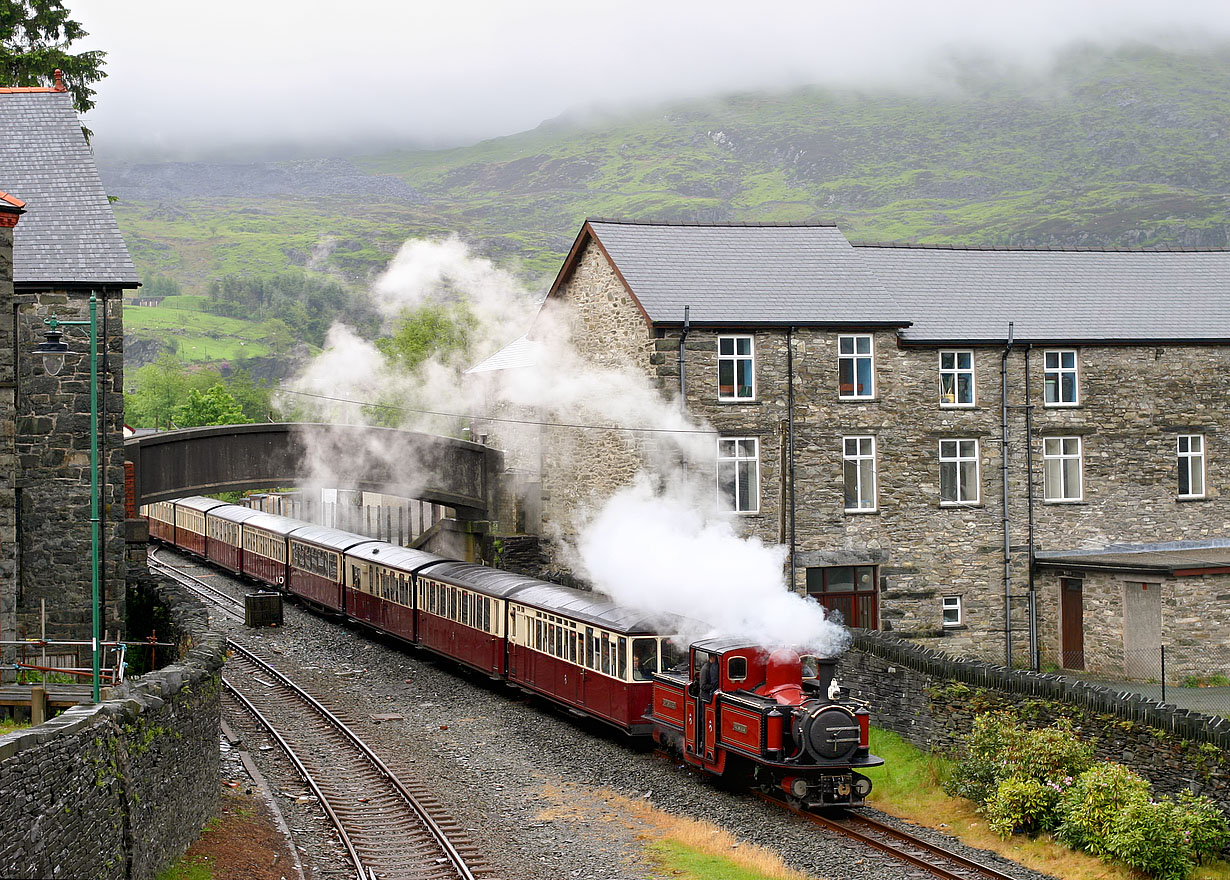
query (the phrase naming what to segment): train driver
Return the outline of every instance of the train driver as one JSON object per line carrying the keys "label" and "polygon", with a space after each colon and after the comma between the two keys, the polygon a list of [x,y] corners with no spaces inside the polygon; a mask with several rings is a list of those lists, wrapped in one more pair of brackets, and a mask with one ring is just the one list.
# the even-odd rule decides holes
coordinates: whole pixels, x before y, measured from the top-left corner
{"label": "train driver", "polygon": [[700,675],[699,682],[701,698],[705,702],[710,702],[715,692],[719,689],[720,679],[717,654],[710,653]]}

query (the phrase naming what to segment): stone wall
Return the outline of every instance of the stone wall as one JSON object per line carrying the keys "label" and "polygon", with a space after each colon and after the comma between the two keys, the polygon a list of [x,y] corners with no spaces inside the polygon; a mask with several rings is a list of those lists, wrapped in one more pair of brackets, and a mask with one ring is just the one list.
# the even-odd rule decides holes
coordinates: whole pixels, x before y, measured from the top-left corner
{"label": "stone wall", "polygon": [[[546,305],[540,324],[566,333],[572,345],[593,367],[616,374],[625,370],[652,377],[654,345],[647,318],[630,296],[598,247],[590,244],[582,256],[573,276]],[[583,430],[543,427],[539,439],[542,451],[540,466],[542,515],[541,533],[556,539],[571,539],[583,514],[632,481],[649,451],[643,437],[627,431]]]}
{"label": "stone wall", "polygon": [[100,705],[74,707],[43,725],[0,738],[0,829],[0,876],[16,878],[85,877],[124,880],[153,878],[185,850],[216,810],[218,798],[220,693],[223,639],[207,631],[207,617],[200,604],[173,587],[145,580],[143,589],[155,589],[167,604],[180,640],[191,637],[195,644],[176,664],[124,684]]}
{"label": "stone wall", "polygon": [[[88,291],[52,291],[17,295],[17,393],[16,449],[18,464],[15,499],[19,534],[17,625],[19,636],[39,635],[40,600],[46,600],[48,639],[88,639],[91,631],[90,500],[90,364],[88,327],[64,327],[64,340],[70,348],[60,375],[50,377],[28,352],[45,339],[43,320],[53,314],[64,320],[89,320]],[[105,468],[102,488],[102,629],[113,638],[122,631],[124,591],[124,479],[122,375],[123,339],[120,291],[99,292],[98,310],[99,340],[99,408],[103,415],[100,451]]]}
{"label": "stone wall", "polygon": [[1159,793],[1175,793],[1187,789],[1206,794],[1230,812],[1230,721],[1114,693],[1108,689],[1061,676],[1008,670],[991,664],[959,660],[894,637],[865,632],[856,634],[854,649],[842,658],[838,667],[838,680],[855,697],[869,702],[874,725],[895,732],[919,748],[954,754],[969,734],[976,716],[989,711],[1007,710],[1018,714],[1030,726],[1043,727],[1063,717],[1070,720],[1082,739],[1092,743],[1099,759],[1117,761],[1135,769],[1151,782]]}

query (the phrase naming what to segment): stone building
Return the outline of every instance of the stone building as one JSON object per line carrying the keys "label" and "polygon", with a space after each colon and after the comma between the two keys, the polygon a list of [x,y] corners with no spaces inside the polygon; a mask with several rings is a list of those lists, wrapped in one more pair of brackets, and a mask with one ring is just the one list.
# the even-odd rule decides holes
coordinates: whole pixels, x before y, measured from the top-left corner
{"label": "stone building", "polygon": [[[51,377],[29,352],[44,339],[44,319],[54,314],[64,320],[89,320],[88,302],[92,293],[99,301],[99,403],[101,418],[103,629],[114,638],[122,626],[125,589],[122,418],[122,290],[139,286],[138,276],[121,237],[69,93],[59,84],[53,88],[0,88],[0,187],[26,203],[12,243],[12,288],[0,286],[0,307],[8,317],[0,323],[0,422],[5,449],[0,450],[0,466],[5,465],[0,500],[0,638],[38,637],[45,603],[48,639],[88,639],[91,627],[90,502],[90,348],[88,327],[62,327],[69,351],[61,374]],[[12,518],[11,541],[3,533]]]}
{"label": "stone building", "polygon": [[[597,363],[621,362],[643,373],[719,432],[713,450],[714,487],[750,534],[790,547],[787,579],[857,626],[895,631],[963,655],[1152,678],[1162,644],[1172,650],[1171,673],[1210,662],[1200,647],[1230,645],[1230,545],[1223,489],[1230,486],[1230,416],[1225,407],[1230,380],[1230,252],[1073,249],[1029,250],[852,244],[832,225],[677,225],[593,220],[584,225],[548,296],[545,308],[563,310],[575,346]],[[600,449],[558,455],[544,444],[540,472],[543,533],[570,521],[577,506],[616,488],[635,468],[636,444],[591,434],[583,441]]]}

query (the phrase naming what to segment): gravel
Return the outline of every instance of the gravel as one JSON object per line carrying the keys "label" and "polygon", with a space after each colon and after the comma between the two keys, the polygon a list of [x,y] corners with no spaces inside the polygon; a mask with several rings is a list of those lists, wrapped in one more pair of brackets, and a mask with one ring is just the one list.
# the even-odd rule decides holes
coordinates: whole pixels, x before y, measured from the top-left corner
{"label": "gravel", "polygon": [[[215,625],[263,655],[351,722],[393,769],[431,785],[441,802],[483,847],[497,876],[530,880],[569,878],[643,878],[664,876],[647,844],[661,835],[653,811],[703,820],[728,831],[743,845],[755,843],[778,853],[790,867],[815,877],[895,880],[920,876],[918,871],[852,841],[833,835],[750,794],[722,791],[713,781],[663,758],[595,722],[576,718],[538,698],[457,668],[430,655],[305,612],[287,602],[283,628],[251,631],[214,614]],[[344,876],[349,870],[315,803],[302,797],[306,790],[248,719],[228,709],[228,722],[243,735],[256,762],[275,790],[288,794],[278,798],[310,877]],[[1025,880],[1046,877],[985,851],[968,848],[941,833],[898,822],[902,826]],[[374,721],[372,716],[401,716],[395,720]],[[897,821],[871,810],[876,819]]]}

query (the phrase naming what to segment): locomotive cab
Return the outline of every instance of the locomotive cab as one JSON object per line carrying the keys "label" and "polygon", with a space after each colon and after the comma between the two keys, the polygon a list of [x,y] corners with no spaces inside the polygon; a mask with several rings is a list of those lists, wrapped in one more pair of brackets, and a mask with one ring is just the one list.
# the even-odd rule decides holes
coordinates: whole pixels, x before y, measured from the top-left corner
{"label": "locomotive cab", "polygon": [[855,769],[884,763],[868,751],[869,713],[864,705],[843,695],[834,682],[836,659],[804,655],[786,647],[769,652],[758,646],[730,640],[704,640],[690,646],[688,666],[681,670],[655,675],[652,715],[657,741],[681,753],[685,761],[717,775],[748,774],[761,788],[782,792],[790,801],[809,807],[858,805],[864,802],[872,783]]}

